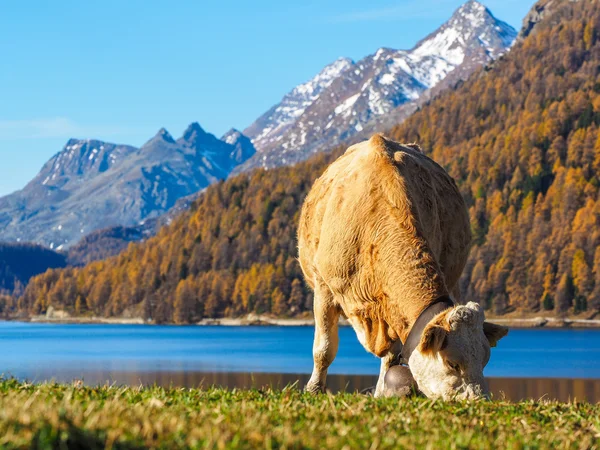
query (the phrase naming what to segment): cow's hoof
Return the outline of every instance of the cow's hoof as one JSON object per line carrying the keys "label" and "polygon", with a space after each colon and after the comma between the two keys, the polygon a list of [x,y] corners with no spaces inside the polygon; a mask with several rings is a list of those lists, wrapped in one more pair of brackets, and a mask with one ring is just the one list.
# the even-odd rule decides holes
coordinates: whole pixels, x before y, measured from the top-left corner
{"label": "cow's hoof", "polygon": [[325,385],[317,382],[311,382],[309,381],[305,388],[305,391],[314,394],[324,393],[325,391]]}

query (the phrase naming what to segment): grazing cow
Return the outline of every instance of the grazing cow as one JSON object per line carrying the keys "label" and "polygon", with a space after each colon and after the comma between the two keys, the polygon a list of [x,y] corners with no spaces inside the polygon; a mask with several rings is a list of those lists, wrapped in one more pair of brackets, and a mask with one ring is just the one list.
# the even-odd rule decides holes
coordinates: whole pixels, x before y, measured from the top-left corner
{"label": "grazing cow", "polygon": [[299,226],[299,260],[307,282],[314,290],[315,333],[313,350],[314,368],[306,389],[312,393],[325,390],[327,369],[335,357],[338,345],[338,321],[340,313],[348,319],[363,346],[382,360],[375,396],[383,395],[385,373],[402,355],[408,363],[420,390],[430,398],[474,398],[488,393],[482,371],[489,359],[491,347],[508,332],[507,328],[484,321],[484,313],[477,304],[455,305],[450,296],[459,299],[458,281],[467,259],[471,238],[469,217],[463,199],[452,178],[437,164],[422,153],[417,145],[402,145],[375,134],[370,140],[352,146],[317,179],[303,205]]}

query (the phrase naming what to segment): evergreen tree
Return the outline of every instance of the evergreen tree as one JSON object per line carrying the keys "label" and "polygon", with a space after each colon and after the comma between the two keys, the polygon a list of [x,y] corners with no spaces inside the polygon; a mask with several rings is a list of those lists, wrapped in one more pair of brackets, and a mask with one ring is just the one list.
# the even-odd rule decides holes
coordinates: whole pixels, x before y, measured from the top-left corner
{"label": "evergreen tree", "polygon": [[181,280],[178,284],[175,295],[174,310],[174,318],[175,323],[182,324],[189,323],[194,320],[195,310],[195,304],[196,300],[189,280]]}
{"label": "evergreen tree", "polygon": [[573,288],[571,279],[566,272],[564,273],[561,278],[559,283],[557,287],[556,297],[556,307],[558,312],[562,314],[566,313],[571,307],[573,303]]}

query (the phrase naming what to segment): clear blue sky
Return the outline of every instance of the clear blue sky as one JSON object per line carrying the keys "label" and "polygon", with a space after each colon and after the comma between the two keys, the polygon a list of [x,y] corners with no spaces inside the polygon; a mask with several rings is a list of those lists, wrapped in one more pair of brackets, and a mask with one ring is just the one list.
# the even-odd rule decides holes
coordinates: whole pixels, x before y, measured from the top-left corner
{"label": "clear blue sky", "polygon": [[[166,1],[116,0],[94,1],[69,0],[51,1],[5,0],[0,6],[0,196],[23,187],[38,171],[45,161],[61,149],[69,137],[92,138],[140,146],[163,125],[177,138],[191,121],[197,121],[208,131],[220,136],[232,126],[242,130],[296,85],[312,77],[325,65],[341,56],[359,59],[383,46],[408,49],[446,20],[463,0],[285,0],[238,0]],[[483,0],[495,15],[518,29],[533,0]]]}

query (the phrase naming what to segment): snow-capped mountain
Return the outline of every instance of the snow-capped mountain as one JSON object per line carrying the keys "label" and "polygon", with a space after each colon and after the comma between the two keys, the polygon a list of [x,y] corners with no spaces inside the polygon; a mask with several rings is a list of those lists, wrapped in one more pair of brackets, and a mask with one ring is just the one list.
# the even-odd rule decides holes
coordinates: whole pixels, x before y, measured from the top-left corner
{"label": "snow-capped mountain", "polygon": [[517,33],[511,26],[495,18],[485,6],[474,0],[470,0],[459,8],[445,24],[422,40],[410,51],[383,48],[357,62],[342,58],[327,67],[313,79],[295,88],[278,104],[273,107],[243,132],[253,140],[257,153],[232,173],[236,173],[258,167],[268,168],[298,162],[319,151],[327,150],[358,135],[384,128],[390,123],[397,123],[413,111],[421,98],[466,78],[482,65],[497,58],[510,49]]}
{"label": "snow-capped mountain", "polygon": [[502,55],[513,43],[517,34],[516,30],[506,23],[495,18],[490,10],[476,0],[470,0],[459,8],[448,21],[437,30],[419,42],[411,52],[414,56],[439,56],[455,66],[462,64],[466,58],[479,53],[482,49],[491,59],[495,59]]}
{"label": "snow-capped mountain", "polygon": [[348,69],[355,63],[349,58],[341,58],[327,66],[311,80],[296,87],[284,97],[281,102],[265,113],[244,131],[244,135],[249,137],[257,148],[264,148],[276,143],[277,137],[283,134],[287,129],[293,125],[304,112],[332,82]]}
{"label": "snow-capped mountain", "polygon": [[66,248],[75,243],[83,236],[93,231],[113,226],[134,226],[145,220],[159,216],[172,208],[178,200],[197,192],[214,182],[227,177],[233,168],[254,154],[254,149],[249,139],[238,132],[228,133],[226,142],[206,132],[196,123],[192,123],[177,141],[163,128],[140,148],[113,144],[95,140],[69,140],[62,151],[48,161],[37,176],[23,189],[0,199],[0,235],[3,241],[35,242],[54,248]]}
{"label": "snow-capped mountain", "polygon": [[40,184],[59,187],[71,177],[86,174],[99,174],[120,163],[130,155],[136,151],[135,147],[124,145],[117,145],[95,140],[86,140],[70,139],[65,146],[63,150],[48,161],[37,176],[32,182],[35,184],[41,179],[44,179]]}

